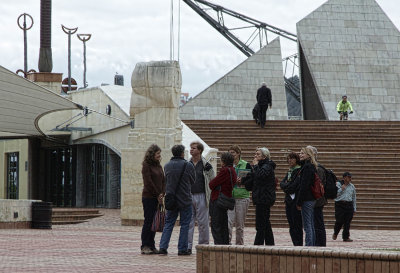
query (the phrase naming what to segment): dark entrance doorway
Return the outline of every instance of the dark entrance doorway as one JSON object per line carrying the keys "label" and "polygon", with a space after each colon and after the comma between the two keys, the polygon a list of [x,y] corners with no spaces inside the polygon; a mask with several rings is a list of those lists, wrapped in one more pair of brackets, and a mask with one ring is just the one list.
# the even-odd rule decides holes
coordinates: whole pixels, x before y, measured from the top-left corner
{"label": "dark entrance doorway", "polygon": [[45,151],[46,177],[45,181],[46,183],[46,192],[45,201],[52,202],[53,206],[60,207],[75,207],[75,186],[76,182],[74,174],[74,163],[76,160],[76,150],[72,147],[65,147],[63,148],[58,148],[48,149]]}
{"label": "dark entrance doorway", "polygon": [[45,195],[43,200],[47,202],[52,202],[54,207],[86,207],[109,208],[120,208],[120,157],[106,146],[99,144],[89,144],[87,145],[77,145],[58,148],[50,148],[44,150],[45,158],[44,162],[45,166],[44,170],[45,176],[44,183]]}

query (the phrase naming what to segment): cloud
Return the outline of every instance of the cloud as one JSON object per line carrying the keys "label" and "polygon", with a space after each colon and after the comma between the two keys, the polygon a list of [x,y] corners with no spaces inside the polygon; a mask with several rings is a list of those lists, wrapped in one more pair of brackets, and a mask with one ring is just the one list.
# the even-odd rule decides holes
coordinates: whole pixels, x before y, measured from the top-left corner
{"label": "cloud", "polygon": [[[171,0],[153,0],[149,1],[127,0],[101,1],[91,0],[70,0],[68,1],[52,1],[52,32],[53,72],[63,73],[63,78],[68,76],[68,55],[67,36],[61,29],[61,24],[70,27],[79,27],[78,33],[91,33],[92,37],[87,43],[87,79],[89,87],[112,82],[115,73],[122,74],[125,78],[125,85],[129,86],[132,72],[137,62],[170,59],[170,18]],[[243,61],[246,57],[203,19],[181,0],[179,59],[183,77],[182,92],[189,92],[193,96],[206,88]],[[16,23],[17,17],[24,12],[31,14],[35,22],[33,28],[28,31],[28,58],[29,68],[37,68],[40,39],[40,1],[34,0],[3,1],[0,19],[0,32],[2,36],[0,43],[0,65],[14,71],[23,67],[23,33]],[[261,21],[294,33],[296,32],[296,23],[326,1],[320,0],[286,0],[271,2],[260,0],[210,0],[214,3]],[[72,76],[76,79],[80,86],[83,84],[83,45],[74,34],[71,41]],[[400,7],[395,0],[378,0],[379,4],[397,26],[400,27]],[[283,57],[296,53],[297,48],[295,43],[281,39]],[[178,59],[178,0],[174,0],[175,16],[175,59]],[[245,41],[251,34],[244,33],[239,37]],[[225,19],[234,25],[241,25],[226,17]],[[275,35],[269,34],[271,40]]]}

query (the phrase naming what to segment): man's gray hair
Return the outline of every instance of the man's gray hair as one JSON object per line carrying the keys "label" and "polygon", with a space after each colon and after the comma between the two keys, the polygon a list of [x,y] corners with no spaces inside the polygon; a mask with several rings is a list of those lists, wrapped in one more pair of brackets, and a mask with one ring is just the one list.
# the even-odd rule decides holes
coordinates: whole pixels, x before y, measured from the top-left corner
{"label": "man's gray hair", "polygon": [[262,82],[262,84],[261,85],[266,87],[267,86],[266,82]]}
{"label": "man's gray hair", "polygon": [[261,152],[263,156],[269,159],[270,159],[270,151],[265,147],[261,147],[256,149]]}

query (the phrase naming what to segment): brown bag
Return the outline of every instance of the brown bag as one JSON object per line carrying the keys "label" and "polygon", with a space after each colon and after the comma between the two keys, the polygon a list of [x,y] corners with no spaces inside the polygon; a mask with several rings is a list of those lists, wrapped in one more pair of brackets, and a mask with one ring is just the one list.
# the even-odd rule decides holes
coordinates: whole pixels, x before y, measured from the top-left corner
{"label": "brown bag", "polygon": [[153,222],[151,228],[152,231],[155,232],[162,232],[165,224],[165,210],[163,205],[159,204],[155,216],[154,214]]}

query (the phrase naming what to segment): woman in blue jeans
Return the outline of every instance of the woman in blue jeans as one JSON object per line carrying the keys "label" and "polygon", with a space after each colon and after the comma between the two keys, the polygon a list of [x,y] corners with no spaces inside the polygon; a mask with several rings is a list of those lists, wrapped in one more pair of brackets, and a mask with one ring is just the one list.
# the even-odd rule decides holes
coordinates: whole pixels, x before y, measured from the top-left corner
{"label": "woman in blue jeans", "polygon": [[314,217],[314,210],[315,200],[311,191],[311,187],[314,183],[315,174],[318,165],[315,159],[313,151],[306,147],[301,149],[299,155],[302,166],[300,173],[300,187],[296,204],[298,209],[301,210],[304,231],[305,233],[305,246],[315,246],[315,240]]}

